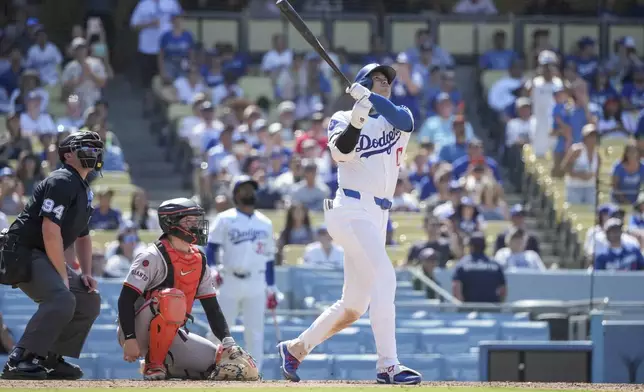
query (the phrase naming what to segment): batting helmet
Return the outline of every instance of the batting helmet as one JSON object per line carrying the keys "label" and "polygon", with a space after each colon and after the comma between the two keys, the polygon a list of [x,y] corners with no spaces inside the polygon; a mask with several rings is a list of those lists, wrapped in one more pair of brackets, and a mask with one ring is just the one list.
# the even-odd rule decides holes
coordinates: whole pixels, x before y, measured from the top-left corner
{"label": "batting helmet", "polygon": [[[203,246],[206,245],[208,237],[208,222],[205,218],[205,212],[203,208],[193,200],[185,198],[177,198],[169,200],[163,202],[158,209],[158,218],[161,229],[165,235],[171,235],[191,244]],[[181,220],[187,216],[194,216],[198,217],[197,224],[186,227],[181,224]]]}
{"label": "batting helmet", "polygon": [[366,65],[356,74],[355,82],[369,89],[373,88],[373,82],[370,77],[372,73],[377,72],[383,73],[388,80],[390,85],[396,77],[396,73],[395,69],[387,65],[383,65],[375,63],[370,64]]}

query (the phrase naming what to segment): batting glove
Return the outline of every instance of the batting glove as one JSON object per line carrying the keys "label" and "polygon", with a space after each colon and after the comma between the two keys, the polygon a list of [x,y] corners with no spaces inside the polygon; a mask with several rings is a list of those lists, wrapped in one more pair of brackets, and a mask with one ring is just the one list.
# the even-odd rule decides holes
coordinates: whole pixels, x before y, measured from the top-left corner
{"label": "batting glove", "polygon": [[279,292],[275,286],[269,286],[266,291],[267,297],[267,299],[266,308],[270,310],[274,309],[278,306],[280,297],[281,297],[281,293]]}
{"label": "batting glove", "polygon": [[357,83],[353,83],[351,86],[346,89],[346,93],[350,94],[353,99],[354,97],[354,100],[359,101],[367,100],[371,94],[371,91],[367,88]]}
{"label": "batting glove", "polygon": [[362,100],[358,101],[354,104],[351,114],[351,125],[357,129],[362,129],[369,114],[372,108],[371,102],[367,98]]}

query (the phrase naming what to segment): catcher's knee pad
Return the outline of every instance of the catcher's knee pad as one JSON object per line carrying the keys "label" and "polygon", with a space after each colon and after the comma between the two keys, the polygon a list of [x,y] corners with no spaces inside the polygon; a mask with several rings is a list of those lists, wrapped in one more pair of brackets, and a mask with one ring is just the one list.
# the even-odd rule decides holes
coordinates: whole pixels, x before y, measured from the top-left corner
{"label": "catcher's knee pad", "polygon": [[149,333],[149,347],[147,359],[149,363],[158,364],[163,364],[173,341],[179,328],[185,323],[187,307],[184,293],[180,290],[173,288],[159,290],[153,294],[153,309],[155,315],[150,324]]}

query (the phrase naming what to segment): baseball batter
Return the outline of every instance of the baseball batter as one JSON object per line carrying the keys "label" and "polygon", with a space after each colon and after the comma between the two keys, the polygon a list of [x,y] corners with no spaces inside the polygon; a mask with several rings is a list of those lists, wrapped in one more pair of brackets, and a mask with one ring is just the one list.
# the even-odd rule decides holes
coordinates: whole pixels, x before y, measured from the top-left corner
{"label": "baseball batter", "polygon": [[344,270],[344,285],[342,298],[320,315],[314,323],[296,339],[279,343],[278,348],[282,361],[282,372],[286,379],[296,382],[301,379],[296,372],[302,360],[317,346],[361,317],[368,309],[378,354],[376,380],[383,384],[416,384],[421,382],[421,374],[402,365],[398,361],[395,334],[395,308],[396,274],[385,248],[386,229],[394,191],[409,139],[414,127],[413,115],[407,107],[394,105],[389,99],[396,72],[392,67],[370,63],[360,70],[353,85],[346,90],[356,101],[352,110],[335,113],[329,123],[329,147],[333,158],[338,164],[338,190],[334,200],[325,200],[325,221],[329,234],[345,249]]}
{"label": "baseball batter", "polygon": [[274,309],[277,305],[276,290],[274,279],[274,262],[275,248],[272,223],[266,216],[255,210],[257,183],[246,175],[238,177],[233,183],[232,196],[236,207],[217,214],[208,241],[207,254],[209,260],[220,261],[219,274],[220,291],[218,296],[224,316],[233,324],[238,316],[242,313],[244,328],[244,343],[249,352],[255,358],[260,372],[263,359],[265,308]]}
{"label": "baseball batter", "polygon": [[[208,231],[208,223],[203,209],[192,200],[182,198],[165,201],[158,209],[159,221],[164,235],[136,257],[125,280],[118,302],[119,314],[119,342],[123,348],[124,360],[132,362],[145,355],[144,380],[163,380],[170,378],[226,380],[258,380],[258,371],[252,359],[240,349],[230,335],[228,326],[217,301],[214,277],[208,268],[205,256],[195,245],[205,245]],[[212,331],[222,343],[218,347],[206,339],[188,331],[184,326],[190,315],[195,298],[200,300]]]}

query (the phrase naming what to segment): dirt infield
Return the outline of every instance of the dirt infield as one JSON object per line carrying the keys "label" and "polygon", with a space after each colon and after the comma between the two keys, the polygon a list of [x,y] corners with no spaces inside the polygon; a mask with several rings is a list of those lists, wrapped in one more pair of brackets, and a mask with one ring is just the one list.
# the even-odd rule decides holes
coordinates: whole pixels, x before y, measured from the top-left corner
{"label": "dirt infield", "polygon": [[[108,380],[86,381],[10,381],[0,380],[0,389],[91,389],[105,389],[130,388],[143,389],[164,389],[168,388],[181,389],[228,389],[243,388],[247,389],[262,388],[274,389],[289,388],[297,388],[309,390],[316,388],[336,388],[340,389],[349,388],[388,388],[392,386],[378,386],[375,382],[361,381],[305,381],[298,383],[293,383],[282,381],[267,381],[252,383],[226,382],[182,381],[149,382],[134,380]],[[481,382],[474,383],[454,382],[424,382],[421,386],[412,388],[425,388],[448,389],[454,388],[477,389],[485,388],[496,389],[501,388],[551,390],[618,391],[644,391],[644,384],[595,384],[573,383],[522,383],[500,382],[487,383]]]}

